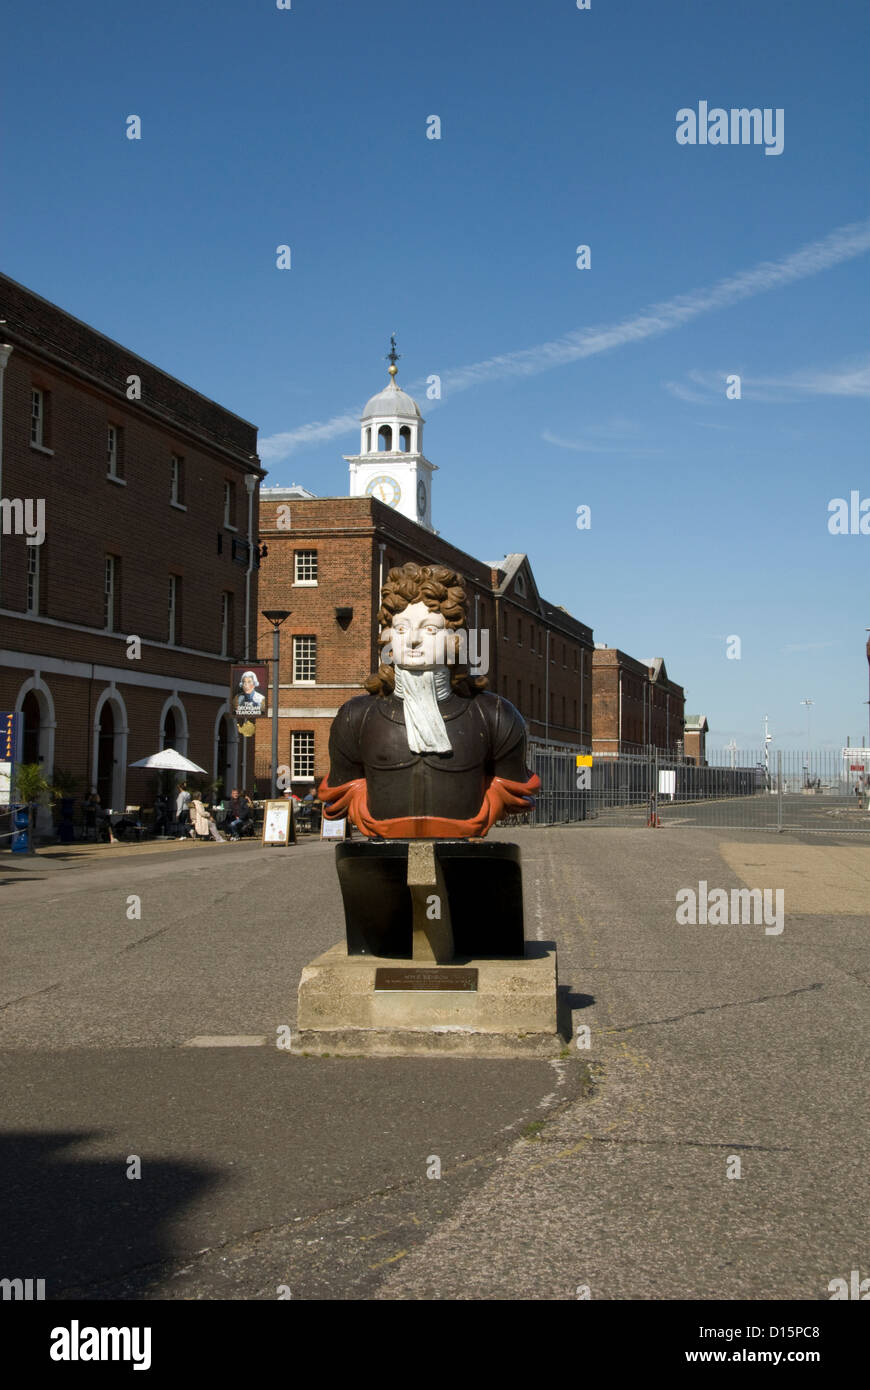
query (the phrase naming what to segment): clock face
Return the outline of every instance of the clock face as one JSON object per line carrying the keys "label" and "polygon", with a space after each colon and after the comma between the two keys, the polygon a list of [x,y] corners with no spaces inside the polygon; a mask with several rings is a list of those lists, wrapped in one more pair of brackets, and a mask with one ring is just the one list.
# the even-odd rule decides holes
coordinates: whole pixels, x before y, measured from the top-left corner
{"label": "clock face", "polygon": [[420,517],[425,516],[427,496],[426,486],[424,480],[419,480],[417,486],[417,506],[418,514]]}
{"label": "clock face", "polygon": [[374,497],[392,507],[397,506],[401,496],[401,489],[397,481],[389,475],[378,475],[370,480],[365,489],[365,495]]}

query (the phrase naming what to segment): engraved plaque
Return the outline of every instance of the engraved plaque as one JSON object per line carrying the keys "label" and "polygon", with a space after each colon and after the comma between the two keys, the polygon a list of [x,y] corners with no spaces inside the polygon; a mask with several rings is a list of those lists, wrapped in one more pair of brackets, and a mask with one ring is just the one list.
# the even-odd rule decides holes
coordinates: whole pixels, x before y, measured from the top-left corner
{"label": "engraved plaque", "polygon": [[451,991],[476,991],[478,986],[478,972],[477,968],[443,967],[386,968],[381,967],[376,969],[375,980],[375,990],[428,990]]}

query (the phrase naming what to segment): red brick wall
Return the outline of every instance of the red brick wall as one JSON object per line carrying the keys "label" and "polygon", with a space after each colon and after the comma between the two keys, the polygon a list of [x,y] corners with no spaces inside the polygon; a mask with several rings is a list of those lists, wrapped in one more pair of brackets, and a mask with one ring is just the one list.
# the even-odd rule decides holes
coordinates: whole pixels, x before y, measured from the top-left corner
{"label": "red brick wall", "polygon": [[[663,749],[674,749],[683,736],[684,696],[682,688],[669,680],[650,681],[649,668],[615,648],[596,649],[593,656],[593,679],[592,720],[594,751],[604,753],[639,750],[648,745]],[[620,676],[622,692],[622,722],[620,746]]]}

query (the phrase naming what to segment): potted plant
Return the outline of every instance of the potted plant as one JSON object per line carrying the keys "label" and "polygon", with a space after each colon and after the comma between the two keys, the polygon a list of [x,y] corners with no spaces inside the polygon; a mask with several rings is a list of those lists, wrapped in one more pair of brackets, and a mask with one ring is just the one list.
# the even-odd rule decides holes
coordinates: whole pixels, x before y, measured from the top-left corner
{"label": "potted plant", "polygon": [[15,771],[15,800],[27,810],[27,817],[25,825],[18,828],[27,830],[29,854],[33,852],[32,837],[33,811],[40,798],[48,796],[51,791],[51,785],[44,776],[39,763],[17,764]]}

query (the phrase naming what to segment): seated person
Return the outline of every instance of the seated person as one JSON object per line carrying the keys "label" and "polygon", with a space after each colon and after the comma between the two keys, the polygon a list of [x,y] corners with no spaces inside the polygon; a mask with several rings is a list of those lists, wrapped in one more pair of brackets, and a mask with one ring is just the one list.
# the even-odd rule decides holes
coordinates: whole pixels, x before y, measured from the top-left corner
{"label": "seated person", "polygon": [[217,842],[224,842],[224,837],[218,830],[213,817],[206,809],[202,801],[197,798],[192,798],[190,805],[190,811],[192,823],[191,837],[195,838],[201,835],[205,837],[209,836]]}
{"label": "seated person", "polygon": [[252,819],[253,809],[249,797],[245,794],[240,794],[238,789],[234,789],[227,806],[225,825],[231,840],[238,840],[243,829]]}

